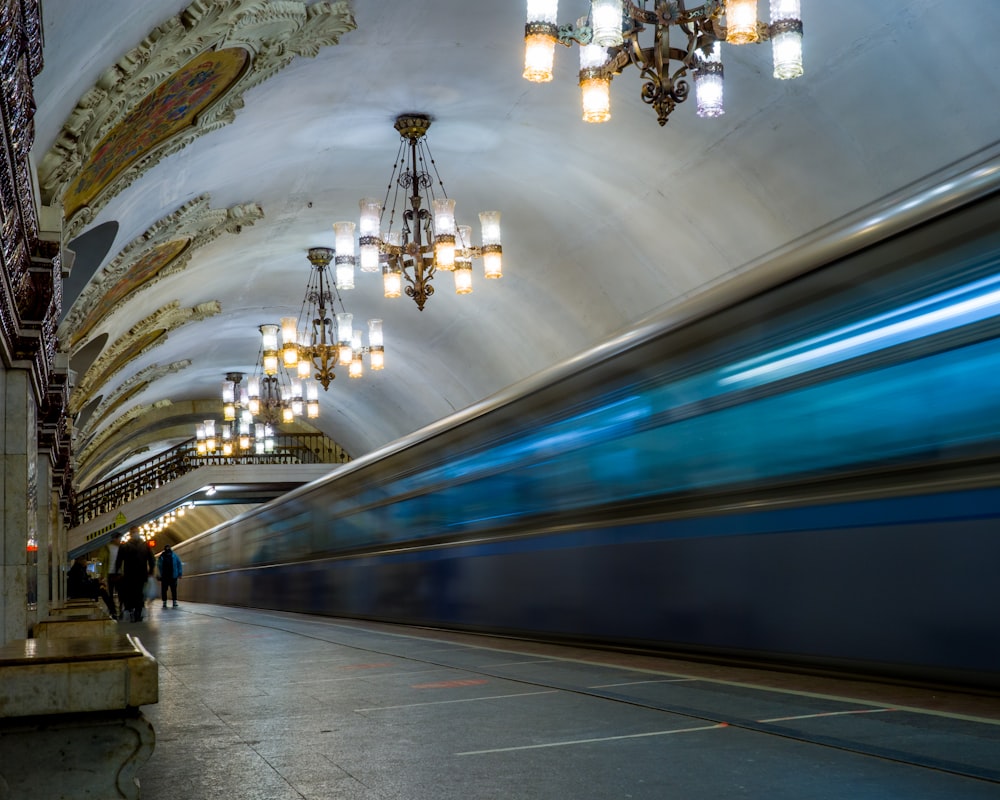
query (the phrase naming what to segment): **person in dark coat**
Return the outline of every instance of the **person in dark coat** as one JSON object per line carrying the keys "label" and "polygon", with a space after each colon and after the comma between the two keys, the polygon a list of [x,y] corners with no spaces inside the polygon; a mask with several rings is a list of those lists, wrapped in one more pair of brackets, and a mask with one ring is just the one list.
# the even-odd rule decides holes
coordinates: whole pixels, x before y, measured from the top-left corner
{"label": "person in dark coat", "polygon": [[135,623],[142,620],[144,606],[144,591],[145,583],[154,572],[155,560],[152,552],[136,525],[129,530],[129,539],[119,547],[116,563],[116,571],[121,575],[119,582],[123,619],[127,613]]}
{"label": "person in dark coat", "polygon": [[116,614],[114,603],[109,593],[99,580],[88,574],[86,563],[82,557],[77,557],[67,574],[67,597],[71,599],[78,598],[96,599],[100,597],[104,602],[113,619]]}
{"label": "person in dark coat", "polygon": [[167,596],[169,588],[172,597],[172,604],[174,608],[178,607],[177,598],[177,581],[182,576],[183,566],[181,560],[172,550],[171,545],[167,545],[156,561],[156,573],[161,583],[161,595],[163,608],[167,608]]}

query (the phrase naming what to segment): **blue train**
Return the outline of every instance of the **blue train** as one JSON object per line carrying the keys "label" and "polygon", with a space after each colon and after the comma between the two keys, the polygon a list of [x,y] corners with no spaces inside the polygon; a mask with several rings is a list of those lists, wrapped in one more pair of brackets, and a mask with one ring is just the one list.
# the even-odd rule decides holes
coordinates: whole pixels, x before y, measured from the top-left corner
{"label": "blue train", "polygon": [[989,688],[1000,688],[1000,225],[999,159],[985,156],[947,180],[928,181],[805,241],[756,269],[637,326],[615,340],[350,464],[315,482],[176,547],[185,562],[185,594],[195,600],[679,654]]}

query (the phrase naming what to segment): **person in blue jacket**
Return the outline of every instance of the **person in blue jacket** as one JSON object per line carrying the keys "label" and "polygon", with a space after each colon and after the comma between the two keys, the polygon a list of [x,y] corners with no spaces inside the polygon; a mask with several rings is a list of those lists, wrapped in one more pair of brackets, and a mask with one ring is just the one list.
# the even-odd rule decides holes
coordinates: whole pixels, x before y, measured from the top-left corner
{"label": "person in blue jacket", "polygon": [[181,560],[172,550],[171,546],[167,545],[157,559],[156,564],[156,574],[161,583],[161,596],[163,608],[167,608],[167,602],[168,588],[172,597],[172,604],[174,608],[178,607],[177,598],[177,581],[182,576],[183,566]]}

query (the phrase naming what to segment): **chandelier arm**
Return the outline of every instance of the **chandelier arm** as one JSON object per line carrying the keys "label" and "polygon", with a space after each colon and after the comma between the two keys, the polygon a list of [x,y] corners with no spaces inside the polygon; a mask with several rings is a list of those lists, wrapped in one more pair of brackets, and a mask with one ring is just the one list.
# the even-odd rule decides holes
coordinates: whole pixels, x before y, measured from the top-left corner
{"label": "chandelier arm", "polygon": [[592,27],[588,24],[577,26],[573,24],[559,26],[555,41],[567,47],[571,47],[575,43],[579,45],[586,45],[591,43],[593,38],[593,32]]}

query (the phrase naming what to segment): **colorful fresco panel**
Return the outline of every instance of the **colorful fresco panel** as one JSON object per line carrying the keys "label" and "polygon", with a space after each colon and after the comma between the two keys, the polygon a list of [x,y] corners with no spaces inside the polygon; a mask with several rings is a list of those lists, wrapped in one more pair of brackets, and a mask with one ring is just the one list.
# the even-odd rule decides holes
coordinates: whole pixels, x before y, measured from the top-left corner
{"label": "colorful fresco panel", "polygon": [[101,191],[138,159],[175,134],[193,124],[197,115],[232,86],[244,71],[249,61],[249,54],[243,48],[228,48],[199,55],[175,73],[146,97],[102,139],[63,198],[65,214],[68,219],[92,201]]}
{"label": "colorful fresco panel", "polygon": [[104,293],[96,305],[72,334],[71,347],[75,348],[90,332],[97,323],[111,313],[120,302],[155,278],[184,251],[190,242],[190,238],[186,237],[158,245],[143,255],[114,286]]}

